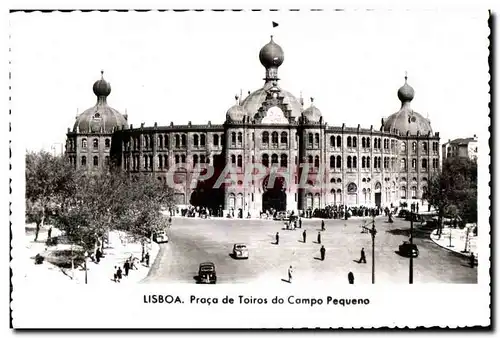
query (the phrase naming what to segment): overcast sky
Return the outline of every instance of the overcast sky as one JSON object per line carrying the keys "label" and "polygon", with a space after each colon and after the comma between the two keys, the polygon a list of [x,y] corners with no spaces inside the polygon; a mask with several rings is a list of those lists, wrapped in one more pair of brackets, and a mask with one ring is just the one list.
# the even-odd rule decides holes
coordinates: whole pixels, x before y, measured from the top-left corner
{"label": "overcast sky", "polygon": [[[22,146],[31,150],[50,149],[53,144],[64,142],[67,128],[73,128],[76,114],[94,105],[96,101],[91,85],[100,78],[101,69],[113,88],[107,102],[122,113],[128,112],[129,122],[138,127],[142,121],[150,127],[156,122],[161,125],[194,123],[223,123],[228,108],[234,104],[234,95],[240,92],[254,91],[263,85],[264,69],[257,58],[260,48],[268,42],[272,33],[285,52],[285,61],[279,69],[280,86],[298,97],[302,91],[307,107],[312,96],[328,124],[380,128],[381,118],[389,116],[401,107],[396,92],[404,82],[405,70],[416,93],[412,105],[414,110],[429,118],[434,131],[439,131],[443,141],[458,137],[486,134],[488,123],[488,39],[487,12],[384,11],[302,12],[278,12],[94,13],[10,14],[12,90],[12,128],[15,133],[23,132]],[[272,21],[279,22],[279,27],[272,29]]]}

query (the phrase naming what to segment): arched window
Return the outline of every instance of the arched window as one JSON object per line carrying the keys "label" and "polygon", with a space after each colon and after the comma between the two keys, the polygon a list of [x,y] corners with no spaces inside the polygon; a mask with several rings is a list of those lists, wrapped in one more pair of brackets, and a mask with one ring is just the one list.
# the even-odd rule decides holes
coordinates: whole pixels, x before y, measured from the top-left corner
{"label": "arched window", "polygon": [[98,166],[99,162],[98,156],[94,156],[93,159],[93,164],[94,166]]}
{"label": "arched window", "polygon": [[158,135],[158,148],[163,148],[163,135]]}
{"label": "arched window", "polygon": [[330,168],[335,168],[335,156],[331,155],[333,156],[330,156]]}
{"label": "arched window", "polygon": [[357,191],[357,187],[355,183],[352,182],[348,184],[347,188],[347,192],[350,193],[356,193]]}
{"label": "arched window", "polygon": [[272,166],[274,164],[278,164],[278,155],[276,154],[272,154],[271,158],[271,162]]}
{"label": "arched window", "polygon": [[281,138],[280,142],[283,144],[287,144],[288,143],[288,139],[287,134],[286,132],[282,132],[281,134]]}
{"label": "arched window", "polygon": [[146,135],[145,134],[143,138],[144,146],[146,149],[149,148],[149,137]]}
{"label": "arched window", "polygon": [[319,133],[315,133],[315,145],[319,145]]}
{"label": "arched window", "polygon": [[406,159],[401,159],[401,170],[405,171],[407,170],[407,166]]}
{"label": "arched window", "polygon": [[144,155],[144,169],[148,169],[148,156],[146,155]]}
{"label": "arched window", "polygon": [[371,158],[369,157],[367,157],[367,168],[371,168],[370,167]]}
{"label": "arched window", "polygon": [[105,165],[108,166],[110,165],[110,157],[109,156],[105,156]]}
{"label": "arched window", "polygon": [[180,137],[179,135],[175,135],[175,144],[176,148],[179,148],[180,146]]}
{"label": "arched window", "polygon": [[412,169],[416,169],[417,165],[417,160],[416,159],[412,159]]}
{"label": "arched window", "polygon": [[237,160],[237,166],[240,168],[242,168],[242,155],[238,155]]}
{"label": "arched window", "polygon": [[362,168],[366,168],[366,158],[364,155],[362,158]]}
{"label": "arched window", "polygon": [[214,134],[213,137],[213,142],[214,146],[219,146],[219,136],[218,134]]}
{"label": "arched window", "polygon": [[404,153],[406,152],[406,144],[405,142],[401,142],[401,152]]}
{"label": "arched window", "polygon": [[336,182],[335,178],[331,178],[330,183],[335,183]]}
{"label": "arched window", "polygon": [[82,142],[82,148],[87,148],[87,139],[83,138],[81,142]]}
{"label": "arched window", "polygon": [[185,147],[187,143],[186,136],[184,133],[182,136],[181,134],[181,143],[182,147]]}
{"label": "arched window", "polygon": [[281,160],[280,167],[287,167],[288,161],[287,156],[286,154],[282,154],[280,160]]}
{"label": "arched window", "polygon": [[82,156],[81,159],[81,164],[82,166],[86,166],[87,162],[87,160],[86,156]]}
{"label": "arched window", "polygon": [[272,141],[273,145],[277,145],[278,143],[278,133],[275,131],[276,132],[272,132]]}
{"label": "arched window", "polygon": [[370,138],[367,138],[367,148],[370,148],[371,147],[371,143]]}
{"label": "arched window", "polygon": [[347,139],[347,147],[352,147],[352,141],[351,136],[348,136]]}
{"label": "arched window", "polygon": [[237,133],[233,132],[231,134],[231,143],[233,146],[236,145],[236,134]]}
{"label": "arched window", "polygon": [[169,160],[167,156],[168,155],[163,155],[163,164],[165,168],[168,168],[169,164]]}
{"label": "arched window", "polygon": [[356,148],[357,146],[357,137],[353,137],[353,147]]}
{"label": "arched window", "polygon": [[362,182],[366,182],[366,178],[364,178],[363,177]]}
{"label": "arched window", "polygon": [[158,155],[158,165],[159,169],[163,169],[163,155]]}
{"label": "arched window", "polygon": [[200,155],[200,163],[205,163],[206,162],[206,158],[205,155]]}
{"label": "arched window", "polygon": [[412,186],[411,189],[411,195],[412,199],[415,199],[417,197],[416,194],[417,190],[416,186]]}
{"label": "arched window", "polygon": [[231,155],[231,162],[234,166],[236,163],[236,157],[233,153],[233,155]]}
{"label": "arched window", "polygon": [[428,152],[428,144],[427,142],[423,142],[422,145],[423,152],[426,153]]}
{"label": "arched window", "polygon": [[357,168],[357,157],[355,156],[353,156],[353,162],[352,164],[353,168]]}
{"label": "arched window", "polygon": [[374,167],[373,165],[374,169],[377,169],[378,168],[378,164],[377,157],[374,157]]}
{"label": "arched window", "polygon": [[199,145],[199,136],[196,134],[194,134],[193,139],[193,145],[196,147],[200,146]]}
{"label": "arched window", "polygon": [[335,147],[335,136],[330,136],[330,147]]}
{"label": "arched window", "polygon": [[200,146],[204,147],[206,144],[206,138],[205,134],[202,134],[200,137]]}
{"label": "arched window", "polygon": [[179,155],[175,155],[175,163],[178,164],[180,163],[180,156]]}
{"label": "arched window", "polygon": [[347,168],[349,168],[349,170],[352,166],[352,160],[351,156],[348,156],[347,159]]}
{"label": "arched window", "polygon": [[93,141],[93,148],[96,149],[98,148],[98,139],[94,138]]}
{"label": "arched window", "polygon": [[313,143],[313,135],[314,134],[310,133],[308,135],[308,142],[311,147]]}
{"label": "arched window", "polygon": [[310,154],[308,157],[308,162],[312,167],[313,164],[313,160],[314,162],[313,158],[312,154],[311,156]]}
{"label": "arched window", "polygon": [[337,155],[336,162],[336,167],[338,168],[342,168],[342,159],[340,155],[338,157]]}
{"label": "arched window", "polygon": [[196,155],[193,155],[193,167],[196,167],[198,165],[198,161],[199,161],[198,155],[194,154]]}
{"label": "arched window", "polygon": [[314,164],[315,168],[319,168],[319,161],[320,163],[319,158],[319,157],[317,154],[315,157]]}
{"label": "arched window", "polygon": [[337,136],[336,141],[337,141],[336,143],[336,147],[341,147],[342,143],[342,138],[339,136]]}
{"label": "arched window", "polygon": [[109,140],[111,139],[105,139],[105,146],[106,148],[110,148],[111,141]]}
{"label": "arched window", "polygon": [[238,132],[238,145],[241,145],[242,143],[242,133],[240,132]]}
{"label": "arched window", "polygon": [[268,145],[269,143],[269,133],[266,131],[264,131],[262,135],[262,143]]}
{"label": "arched window", "polygon": [[402,199],[406,199],[407,195],[406,197],[406,188],[405,186],[401,186],[401,194],[400,198]]}
{"label": "arched window", "polygon": [[337,183],[342,183],[342,181],[339,177],[337,180]]}
{"label": "arched window", "polygon": [[412,152],[416,152],[417,148],[417,144],[418,143],[414,142],[412,144]]}
{"label": "arched window", "polygon": [[266,167],[270,166],[269,165],[269,155],[267,154],[263,154],[262,157],[262,165],[264,165]]}
{"label": "arched window", "polygon": [[366,148],[366,141],[365,137],[362,137],[362,141],[361,144],[362,148]]}
{"label": "arched window", "polygon": [[182,163],[186,163],[186,155],[182,154],[181,157],[181,161]]}

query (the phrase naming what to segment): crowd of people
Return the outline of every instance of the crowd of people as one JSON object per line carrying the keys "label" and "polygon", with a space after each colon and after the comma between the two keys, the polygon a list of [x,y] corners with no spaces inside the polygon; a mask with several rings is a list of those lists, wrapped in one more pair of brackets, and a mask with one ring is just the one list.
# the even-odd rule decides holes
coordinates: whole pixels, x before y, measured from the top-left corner
{"label": "crowd of people", "polygon": [[[138,270],[136,263],[140,260],[132,255],[130,257],[126,259],[123,265],[123,270],[121,266],[115,266],[114,269],[113,281],[117,283],[120,283],[122,279],[123,278],[128,276],[131,270]],[[143,261],[149,268],[149,253],[146,253]]]}

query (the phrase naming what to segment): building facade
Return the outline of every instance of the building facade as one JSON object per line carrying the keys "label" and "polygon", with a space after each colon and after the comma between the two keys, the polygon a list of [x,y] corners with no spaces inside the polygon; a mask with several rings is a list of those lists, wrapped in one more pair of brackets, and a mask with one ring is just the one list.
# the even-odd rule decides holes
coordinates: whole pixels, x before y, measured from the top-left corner
{"label": "building facade", "polygon": [[447,158],[456,157],[468,158],[472,160],[477,160],[478,146],[478,140],[476,134],[472,137],[466,138],[461,138],[450,140],[442,145],[442,161],[444,162]]}
{"label": "building facade", "polygon": [[[312,98],[309,107],[305,108],[303,100],[283,89],[279,81],[278,70],[284,60],[284,50],[272,40],[260,50],[259,59],[265,70],[264,85],[260,88],[244,97],[235,97],[235,104],[227,110],[223,124],[197,124],[158,126],[145,126],[135,127],[127,124],[127,117],[108,106],[106,100],[111,91],[109,84],[102,78],[93,85],[97,99],[96,105],[78,116],[74,126],[67,134],[67,156],[73,165],[91,170],[108,165],[111,161],[130,173],[151,173],[167,185],[173,176],[178,204],[200,204],[207,203],[225,210],[240,210],[251,215],[270,208],[281,210],[301,210],[323,208],[328,205],[395,205],[402,200],[422,198],[426,194],[428,177],[440,169],[440,145],[439,133],[433,133],[429,120],[413,110],[410,104],[414,96],[414,90],[406,81],[397,93],[401,105],[401,109],[383,120],[379,129],[369,128],[328,125]],[[224,177],[224,184],[218,185],[214,177]]]}

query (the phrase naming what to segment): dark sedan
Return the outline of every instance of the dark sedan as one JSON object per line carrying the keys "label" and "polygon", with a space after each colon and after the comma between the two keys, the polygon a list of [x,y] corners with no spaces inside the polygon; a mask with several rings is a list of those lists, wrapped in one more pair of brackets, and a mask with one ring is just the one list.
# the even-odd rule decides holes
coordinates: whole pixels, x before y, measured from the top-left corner
{"label": "dark sedan", "polygon": [[402,256],[409,257],[418,257],[419,253],[419,251],[417,245],[409,242],[407,241],[403,242],[399,247],[399,252]]}

